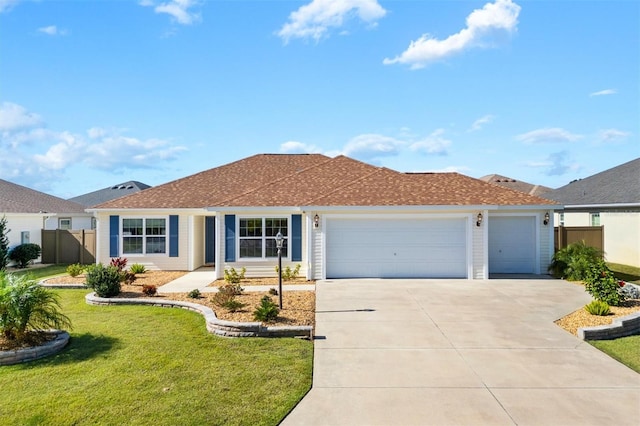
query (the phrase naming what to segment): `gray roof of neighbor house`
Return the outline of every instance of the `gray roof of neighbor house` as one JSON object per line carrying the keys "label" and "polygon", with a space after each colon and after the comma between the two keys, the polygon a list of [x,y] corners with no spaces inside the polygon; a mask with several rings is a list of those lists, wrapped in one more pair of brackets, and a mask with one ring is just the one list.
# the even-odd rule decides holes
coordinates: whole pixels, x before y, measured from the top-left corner
{"label": "gray roof of neighbor house", "polygon": [[496,174],[491,174],[479,178],[480,180],[512,189],[532,195],[539,196],[553,190],[552,188],[540,185],[536,185],[500,175]]}
{"label": "gray roof of neighbor house", "polygon": [[583,179],[577,180],[544,195],[545,198],[557,201],[565,206],[578,205],[601,205],[624,204],[640,204],[640,157],[633,160]]}
{"label": "gray roof of neighbor house", "polygon": [[85,213],[85,207],[80,204],[60,198],[0,179],[0,214],[5,213]]}
{"label": "gray roof of neighbor house", "polygon": [[437,205],[555,205],[552,201],[488,183],[456,173],[404,173],[372,165],[343,156],[332,158],[319,154],[259,154],[142,191],[132,195],[107,202],[93,207],[97,209],[174,208],[323,206],[414,206]]}
{"label": "gray roof of neighbor house", "polygon": [[128,181],[102,189],[74,197],[69,199],[69,200],[83,205],[87,207],[93,206],[128,195],[129,195],[151,187],[149,185],[136,181]]}

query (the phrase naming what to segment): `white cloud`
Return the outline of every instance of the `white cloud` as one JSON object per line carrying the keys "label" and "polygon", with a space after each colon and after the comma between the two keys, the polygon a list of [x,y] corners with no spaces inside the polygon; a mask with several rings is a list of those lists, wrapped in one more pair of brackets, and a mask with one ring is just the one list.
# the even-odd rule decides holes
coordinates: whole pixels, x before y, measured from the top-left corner
{"label": "white cloud", "polygon": [[175,22],[184,25],[190,25],[201,21],[201,16],[199,12],[194,12],[192,9],[200,4],[200,1],[194,0],[171,0],[158,4],[151,0],[141,0],[138,4],[145,7],[154,7],[154,11],[157,13],[165,13],[171,16]]}
{"label": "white cloud", "polygon": [[385,16],[386,10],[375,0],[312,0],[312,2],[301,7],[290,14],[289,20],[277,33],[286,43],[293,38],[312,38],[317,41],[326,36],[330,28],[340,28],[349,20],[356,17],[372,26],[376,25],[377,20]]}
{"label": "white cloud", "polygon": [[561,176],[566,174],[569,172],[578,170],[579,166],[574,163],[570,163],[569,153],[566,151],[558,151],[560,152],[551,153],[546,159],[537,161],[532,161],[525,164],[529,167],[540,168],[545,169],[545,174],[548,176]]}
{"label": "white cloud", "polygon": [[280,152],[292,154],[297,153],[320,153],[322,150],[314,145],[306,144],[301,142],[295,141],[288,141],[281,144],[280,148]]}
{"label": "white cloud", "polygon": [[0,13],[6,12],[10,10],[13,6],[17,5],[21,0],[0,0]]}
{"label": "white cloud", "polygon": [[591,93],[588,95],[591,97],[597,96],[612,95],[617,93],[617,90],[613,89],[607,89],[603,90]]}
{"label": "white cloud", "polygon": [[50,26],[38,28],[38,32],[39,32],[52,36],[61,35],[61,36],[65,35],[69,32],[65,29],[59,29],[54,25],[50,25]]}
{"label": "white cloud", "polygon": [[536,130],[516,136],[516,140],[527,144],[548,143],[552,143],[573,142],[582,139],[583,135],[573,134],[561,128],[545,128]]}
{"label": "white cloud", "polygon": [[620,140],[624,139],[630,135],[630,132],[627,132],[616,129],[605,129],[599,131],[597,137],[599,142],[603,142],[605,143],[612,142],[616,142]]}
{"label": "white cloud", "polygon": [[42,123],[40,116],[36,114],[28,112],[24,107],[10,102],[3,102],[0,108],[0,131],[12,131],[23,128],[27,128],[39,125]]}
{"label": "white cloud", "polygon": [[427,154],[444,155],[448,154],[447,148],[451,145],[451,141],[443,137],[445,130],[443,129],[438,129],[422,140],[412,143],[409,147],[410,150]]}
{"label": "white cloud", "polygon": [[380,157],[393,156],[397,155],[406,143],[394,138],[378,134],[362,134],[351,139],[345,146],[343,150],[344,155],[362,159],[370,159]]}
{"label": "white cloud", "polygon": [[124,135],[119,131],[106,130],[99,127],[89,128],[84,135],[66,131],[57,131],[45,128],[39,115],[28,112],[24,107],[6,101],[0,108],[0,178],[11,178],[35,188],[46,188],[49,181],[63,178],[67,169],[78,165],[109,171],[164,167],[167,162],[177,159],[186,148],[161,139],[140,139]]}
{"label": "white cloud", "polygon": [[484,125],[490,123],[494,120],[495,116],[489,114],[482,117],[476,120],[468,131],[469,132],[477,131],[482,129]]}
{"label": "white cloud", "polygon": [[517,30],[518,18],[521,7],[510,0],[496,0],[495,2],[485,4],[482,9],[475,9],[466,19],[466,27],[457,33],[450,36],[442,41],[428,34],[423,34],[418,40],[412,41],[406,51],[392,59],[386,58],[382,62],[386,65],[399,63],[410,65],[411,69],[422,68],[428,64],[448,57],[474,47],[487,47],[488,37],[497,30],[512,32]]}

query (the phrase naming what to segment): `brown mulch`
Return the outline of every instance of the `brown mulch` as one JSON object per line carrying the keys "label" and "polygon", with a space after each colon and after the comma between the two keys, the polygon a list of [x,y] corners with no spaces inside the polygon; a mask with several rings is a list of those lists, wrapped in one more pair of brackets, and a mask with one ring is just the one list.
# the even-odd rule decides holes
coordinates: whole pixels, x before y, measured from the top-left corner
{"label": "brown mulch", "polygon": [[27,333],[25,337],[19,341],[6,339],[4,336],[0,335],[0,351],[5,351],[29,348],[35,346],[40,346],[48,341],[53,340],[56,336],[50,333],[38,332],[31,331]]}
{"label": "brown mulch", "polygon": [[[213,293],[202,293],[202,297],[195,299],[189,298],[186,293],[159,293],[154,296],[146,296],[142,291],[143,285],[154,285],[158,287],[188,273],[183,271],[148,271],[143,274],[136,275],[136,280],[130,285],[122,284],[121,293],[115,297],[124,298],[154,298],[185,301],[199,304],[210,307],[220,319],[231,321],[246,322],[254,322],[253,313],[263,296],[269,292],[245,292],[236,298],[240,302],[246,305],[236,312],[231,312],[214,304],[212,300]],[[275,323],[267,325],[314,325],[315,319],[315,291],[286,291],[286,284],[311,284],[315,282],[299,279],[283,283],[283,308],[280,312]],[[266,285],[278,288],[278,282],[277,278],[248,278],[239,283],[243,288],[258,285]],[[64,276],[46,280],[46,284],[81,284],[85,283],[84,275],[76,277]],[[220,286],[225,284],[224,280],[217,280],[209,286]],[[278,296],[269,295],[276,304],[278,304]]]}

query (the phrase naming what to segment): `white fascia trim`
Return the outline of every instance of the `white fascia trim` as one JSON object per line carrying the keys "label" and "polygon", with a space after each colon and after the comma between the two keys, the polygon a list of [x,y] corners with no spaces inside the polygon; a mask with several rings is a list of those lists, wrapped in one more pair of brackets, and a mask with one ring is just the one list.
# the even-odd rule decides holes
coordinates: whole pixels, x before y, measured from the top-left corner
{"label": "white fascia trim", "polygon": [[546,211],[552,210],[556,210],[561,209],[565,206],[562,205],[552,204],[550,205],[511,205],[491,207],[492,206],[486,206],[489,210],[493,209],[494,210],[548,210]]}
{"label": "white fascia trim", "polygon": [[218,212],[222,213],[227,212],[239,213],[240,211],[243,215],[246,211],[247,213],[260,212],[277,212],[300,213],[304,213],[304,209],[302,207],[280,206],[281,207],[265,206],[239,206],[235,207],[209,207],[204,210],[211,212]]}
{"label": "white fascia trim", "polygon": [[599,204],[577,205],[566,205],[562,206],[565,210],[569,209],[584,209],[607,208],[621,208],[636,207],[640,207],[640,203],[620,203],[618,204]]}
{"label": "white fascia trim", "polygon": [[311,211],[322,212],[326,214],[330,212],[370,212],[374,211],[379,212],[399,212],[420,210],[431,211],[464,211],[475,210],[496,209],[500,206],[453,205],[402,205],[400,206],[305,206],[302,211]]}
{"label": "white fascia trim", "polygon": [[168,208],[122,208],[118,209],[87,209],[86,212],[97,213],[106,213],[133,214],[130,212],[156,212],[156,214],[203,214],[208,212],[208,210],[204,208],[194,208],[186,209],[174,208],[176,209]]}

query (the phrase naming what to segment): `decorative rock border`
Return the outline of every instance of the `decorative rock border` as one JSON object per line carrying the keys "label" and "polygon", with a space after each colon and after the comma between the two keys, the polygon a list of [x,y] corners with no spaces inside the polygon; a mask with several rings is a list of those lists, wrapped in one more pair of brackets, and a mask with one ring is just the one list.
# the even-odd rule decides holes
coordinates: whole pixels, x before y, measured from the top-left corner
{"label": "decorative rock border", "polygon": [[577,333],[579,338],[585,340],[606,340],[640,334],[640,312],[635,312],[637,313],[615,319],[610,325],[604,325],[600,326],[579,328]]}
{"label": "decorative rock border", "polygon": [[86,303],[93,305],[148,305],[162,307],[173,307],[185,309],[199,313],[205,317],[206,327],[209,332],[216,335],[224,337],[301,337],[309,339],[313,339],[313,326],[280,326],[272,327],[264,326],[259,322],[237,322],[222,320],[217,318],[213,310],[208,307],[194,303],[164,299],[120,298],[103,298],[99,297],[94,293],[90,293],[85,296]]}
{"label": "decorative rock border", "polygon": [[0,365],[10,365],[32,361],[58,353],[68,344],[70,337],[67,331],[55,330],[48,332],[56,335],[55,339],[49,341],[42,345],[28,348],[3,351],[0,351]]}

